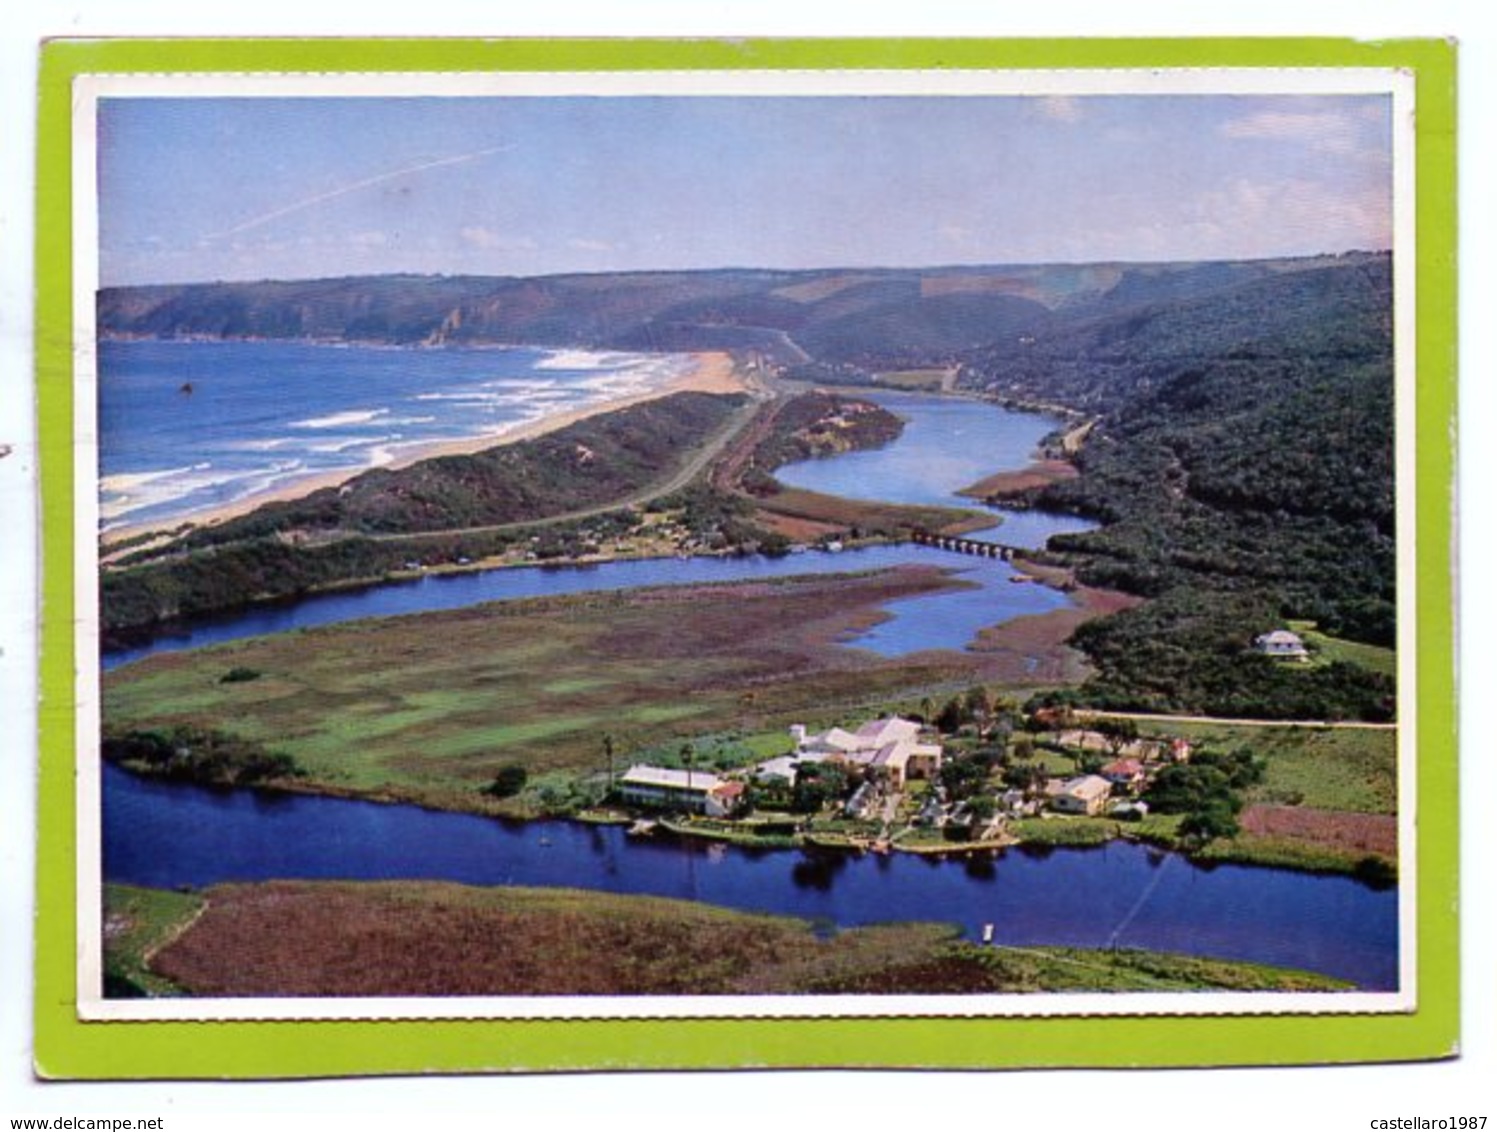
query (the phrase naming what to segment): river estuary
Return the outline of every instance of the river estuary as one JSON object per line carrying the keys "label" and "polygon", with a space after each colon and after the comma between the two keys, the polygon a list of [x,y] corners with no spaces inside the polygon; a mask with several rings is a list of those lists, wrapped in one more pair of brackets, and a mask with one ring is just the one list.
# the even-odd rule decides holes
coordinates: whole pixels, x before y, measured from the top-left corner
{"label": "river estuary", "polygon": [[[1133,946],[1308,969],[1347,979],[1371,991],[1397,987],[1397,892],[1375,890],[1349,878],[1235,866],[1198,867],[1180,857],[1121,842],[1098,849],[985,853],[958,860],[775,851],[628,838],[617,828],[565,823],[512,824],[479,817],[329,798],[218,791],[141,779],[106,766],[102,845],[107,880],[159,887],[279,878],[442,879],[474,884],[558,886],[687,898],[739,909],[799,916],[836,928],[889,920],[932,920],[957,923],[970,938],[992,923],[997,942],[1018,945]],[[785,557],[632,561],[584,567],[526,568],[434,577],[260,609],[105,658],[107,668],[151,653],[361,618],[459,607],[479,602],[651,585],[852,570],[920,562],[955,568],[980,588],[891,602],[889,619],[849,644],[893,656],[928,648],[961,648],[982,626],[1063,607],[1068,598],[1040,585],[1011,585],[1012,566],[913,545]],[[882,393],[876,398],[908,420],[904,436],[884,449],[813,461],[782,470],[782,478],[796,486],[854,496],[876,483],[878,499],[963,505],[950,493],[1000,469],[1022,467],[1052,421],[976,402]],[[1002,541],[1030,546],[1085,524],[1069,516],[999,513]]]}

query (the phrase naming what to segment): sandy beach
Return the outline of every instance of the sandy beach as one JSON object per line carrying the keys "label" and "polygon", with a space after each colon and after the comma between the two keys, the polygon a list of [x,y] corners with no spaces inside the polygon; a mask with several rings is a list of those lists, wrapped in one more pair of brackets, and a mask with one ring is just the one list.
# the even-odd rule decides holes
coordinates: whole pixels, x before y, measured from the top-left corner
{"label": "sandy beach", "polygon": [[[643,393],[595,403],[585,407],[549,415],[499,434],[403,445],[395,459],[381,467],[389,469],[403,468],[433,457],[473,453],[538,437],[594,415],[686,391],[726,394],[743,392],[749,387],[729,353],[718,351],[693,354],[693,366],[680,376]],[[265,504],[302,498],[320,489],[338,486],[372,469],[361,467],[307,475],[265,491],[248,495],[231,503],[172,520],[123,525],[99,536],[104,549],[154,533],[164,534],[188,522],[204,528],[248,513]]]}

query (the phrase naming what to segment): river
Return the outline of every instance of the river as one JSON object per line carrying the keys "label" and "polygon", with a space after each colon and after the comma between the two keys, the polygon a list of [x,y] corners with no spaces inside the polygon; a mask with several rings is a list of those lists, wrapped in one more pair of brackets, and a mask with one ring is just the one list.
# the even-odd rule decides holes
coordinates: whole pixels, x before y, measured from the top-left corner
{"label": "river", "polygon": [[460,814],[332,798],[215,790],[149,780],[106,766],[104,820],[106,874],[111,881],[163,888],[273,879],[438,879],[478,885],[558,886],[691,899],[742,910],[795,916],[842,928],[887,921],[952,921],[974,940],[990,922],[1001,944],[1141,947],[1308,969],[1354,981],[1364,989],[1385,990],[1397,985],[1395,893],[1375,891],[1348,878],[1226,865],[1203,870],[1180,857],[1117,841],[1099,849],[982,853],[958,862],[904,854],[855,856],[837,852],[759,851],[665,838],[629,838],[620,827],[561,822],[513,823]]}
{"label": "river", "polygon": [[[548,885],[671,896],[849,926],[896,919],[956,922],[970,936],[990,922],[1001,944],[1141,947],[1310,969],[1381,991],[1397,986],[1397,891],[1376,891],[1348,878],[1224,865],[1204,870],[1177,856],[1119,842],[1100,849],[980,854],[962,861],[741,849],[625,838],[619,830],[565,823],[513,824],[465,815],[320,797],[221,792],[145,780],[105,767],[103,846],[105,875],[109,880],[160,887],[275,878],[443,879],[475,884]],[[1008,564],[912,546],[790,556],[617,562],[593,566],[511,569],[426,578],[259,609],[104,659],[112,666],[155,652],[360,618],[458,607],[484,601],[650,585],[866,569],[919,561],[957,569],[980,588],[890,603],[890,618],[850,644],[894,655],[926,648],[961,648],[982,626],[1063,606],[1067,597],[1040,585],[1013,585]],[[880,393],[877,398],[909,421],[904,436],[884,449],[793,465],[780,473],[797,486],[852,495],[860,485],[877,484],[879,499],[959,504],[949,493],[1003,467],[1021,467],[1050,421],[974,402]],[[1084,525],[1067,517],[999,512],[1003,541],[1039,545],[1051,533]]]}

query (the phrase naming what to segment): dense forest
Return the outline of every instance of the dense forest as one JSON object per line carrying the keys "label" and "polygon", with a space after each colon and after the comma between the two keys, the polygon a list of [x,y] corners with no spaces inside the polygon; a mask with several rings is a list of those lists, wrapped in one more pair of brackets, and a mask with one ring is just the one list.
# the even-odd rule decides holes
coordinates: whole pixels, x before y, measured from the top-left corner
{"label": "dense forest", "polygon": [[1314,620],[1327,633],[1391,647],[1395,637],[1395,534],[1390,271],[1386,259],[1253,282],[1214,297],[1092,319],[1035,348],[1045,361],[1009,367],[998,350],[970,362],[963,379],[980,388],[1102,410],[1097,426],[1075,459],[1082,477],[1031,490],[1009,502],[1079,512],[1103,521],[1100,530],[1053,539],[1050,549],[1075,567],[1082,581],[1148,596],[1150,603],[1080,629],[1075,639],[1098,667],[1083,697],[1109,706],[1287,717],[1390,717],[1393,693],[1390,679],[1338,664],[1297,672],[1250,651],[1252,638],[1290,619]]}

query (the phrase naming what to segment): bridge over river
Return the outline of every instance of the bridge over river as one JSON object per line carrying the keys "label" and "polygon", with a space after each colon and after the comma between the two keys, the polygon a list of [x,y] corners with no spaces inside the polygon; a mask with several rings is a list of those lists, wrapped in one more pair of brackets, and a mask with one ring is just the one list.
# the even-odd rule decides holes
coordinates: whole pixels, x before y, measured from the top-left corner
{"label": "bridge over river", "polygon": [[1032,549],[963,537],[942,535],[923,530],[915,530],[911,536],[912,541],[919,544],[953,552],[1011,561],[1014,557],[1032,553]]}

